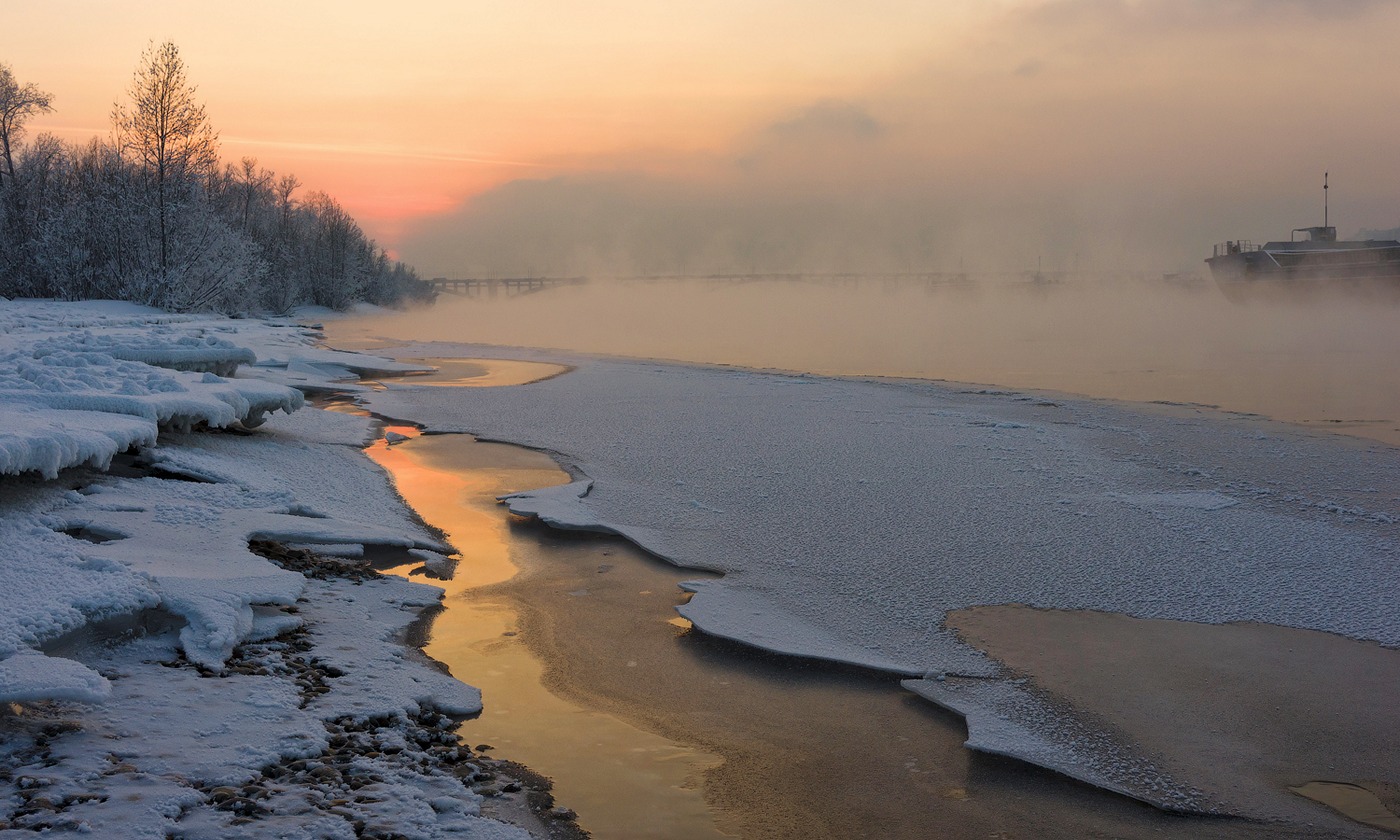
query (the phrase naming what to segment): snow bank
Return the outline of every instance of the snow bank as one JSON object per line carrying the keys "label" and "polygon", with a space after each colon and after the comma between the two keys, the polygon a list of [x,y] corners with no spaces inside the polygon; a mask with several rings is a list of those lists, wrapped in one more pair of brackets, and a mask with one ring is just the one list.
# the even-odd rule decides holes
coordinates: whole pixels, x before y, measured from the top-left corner
{"label": "snow bank", "polygon": [[39,472],[44,478],[53,479],[61,469],[82,465],[101,470],[107,469],[114,455],[134,448],[154,446],[157,434],[156,425],[143,418],[91,411],[46,409],[23,405],[0,404],[0,474],[17,474],[28,471]]}
{"label": "snow bank", "polygon": [[[355,837],[358,823],[416,838],[474,837],[525,840],[525,832],[480,817],[480,799],[426,749],[453,740],[445,713],[468,716],[481,710],[480,693],[445,674],[401,641],[425,608],[439,603],[440,589],[403,580],[373,578],[356,569],[313,579],[249,550],[254,539],[329,546],[350,557],[375,544],[425,552],[450,551],[405,508],[384,476],[358,449],[372,434],[364,419],[317,411],[274,414],[254,435],[189,432],[194,427],[254,426],[270,411],[300,408],[302,395],[288,384],[329,387],[342,359],[320,371],[310,332],[290,323],[170,315],[124,304],[3,303],[0,307],[0,473],[38,472],[52,480],[0,476],[0,703],[22,704],[0,715],[0,751],[8,774],[0,788],[0,824],[6,830],[124,838]],[[347,731],[393,748],[377,759],[347,760],[343,743]],[[142,450],[118,475],[60,470],[79,465],[105,469],[116,452]],[[223,377],[257,358],[258,379]],[[366,360],[387,369],[418,367]]]}
{"label": "snow bank", "polygon": [[[44,488],[25,495],[26,504],[43,506],[43,515],[20,516],[15,508],[0,520],[8,586],[0,602],[0,662],[87,624],[157,606],[185,621],[180,640],[189,659],[218,669],[238,643],[270,628],[257,626],[256,605],[294,605],[305,580],[247,551],[250,538],[318,544],[368,543],[443,549],[412,520],[375,469],[351,448],[368,438],[368,423],[330,414],[313,423],[297,422],[256,442],[186,435],[186,447],[156,448],[158,430],[260,425],[272,410],[289,414],[302,406],[301,392],[283,383],[222,377],[259,356],[283,351],[315,356],[305,329],[286,323],[172,315],[147,308],[108,302],[77,304],[8,301],[0,311],[0,474],[35,472],[50,480],[70,466],[106,469],[116,453],[146,448],[145,460],[214,484],[149,480],[93,484],[77,495]],[[39,697],[46,691],[29,659],[5,672],[9,696]],[[371,503],[396,512],[385,526],[362,521]],[[320,511],[308,507],[279,483],[324,502]],[[98,544],[83,543],[55,531],[93,535]],[[54,696],[73,696],[72,690],[53,683]],[[383,360],[385,368],[415,367]],[[306,469],[288,471],[299,459]]]}
{"label": "snow bank", "polygon": [[[400,579],[308,579],[247,551],[252,538],[444,548],[394,499],[392,489],[355,447],[363,431],[336,414],[311,412],[274,419],[256,436],[170,435],[159,445],[166,466],[194,465],[216,482],[104,477],[74,493],[47,485],[27,488],[26,504],[0,504],[0,525],[13,526],[19,537],[0,541],[7,571],[10,556],[27,558],[30,574],[60,590],[28,611],[30,626],[14,654],[0,662],[0,695],[6,698],[101,701],[46,753],[9,764],[28,794],[66,804],[57,812],[3,806],[14,827],[68,829],[101,837],[132,838],[177,834],[192,838],[354,836],[354,818],[394,826],[397,833],[418,838],[474,837],[525,840],[525,833],[480,817],[480,799],[454,777],[408,762],[368,761],[358,770],[368,782],[350,814],[335,804],[336,784],[309,789],[282,780],[283,767],[300,759],[317,773],[337,750],[327,727],[356,725],[393,736],[406,717],[443,712],[466,716],[481,711],[480,692],[443,673],[401,640],[423,609],[440,602],[441,589]],[[168,632],[155,631],[124,644],[64,645],[65,660],[25,648],[95,618],[82,593],[115,615],[155,605],[184,621]],[[240,790],[252,782],[261,792],[250,823],[218,797],[221,785]],[[35,625],[49,608],[66,603],[70,620],[60,626]],[[119,604],[113,582],[128,582],[130,603]],[[57,567],[49,555],[71,557],[80,572]],[[279,475],[298,476],[296,495],[280,486]],[[16,619],[18,606],[6,597],[0,617]],[[341,443],[320,443],[333,429],[351,436]],[[84,534],[100,542],[84,542],[55,529]],[[400,742],[404,757],[423,746]],[[326,419],[329,429],[314,429],[316,416]]]}
{"label": "snow bank", "polygon": [[83,702],[100,702],[110,696],[111,688],[107,680],[89,668],[75,661],[47,656],[34,651],[22,651],[0,662],[0,702],[22,702],[40,700],[61,700]]}
{"label": "snow bank", "polygon": [[156,424],[187,429],[199,423],[220,429],[240,422],[249,427],[258,425],[266,413],[274,410],[293,411],[302,406],[302,395],[294,389],[266,382],[231,380],[213,374],[165,370],[140,362],[120,360],[108,354],[50,349],[11,353],[0,357],[0,399],[7,403],[59,409],[101,412],[142,417]]}
{"label": "snow bank", "polygon": [[[243,449],[266,456],[249,458],[261,468],[257,483],[213,483],[174,481],[151,478],[94,485],[68,505],[49,513],[49,521],[62,531],[86,530],[113,537],[82,551],[89,559],[122,565],[148,579],[159,597],[160,606],[188,622],[179,633],[183,650],[190,660],[213,669],[221,668],[235,646],[254,632],[254,604],[295,605],[306,583],[302,575],[282,569],[248,549],[248,542],[255,539],[312,544],[366,543],[407,547],[439,547],[439,543],[413,529],[371,524],[351,518],[343,497],[326,494],[320,506],[343,515],[336,517],[306,507],[288,491],[266,488],[280,474],[267,471],[268,462],[303,466],[308,481],[327,481],[336,471],[321,468],[352,452],[335,452],[329,458],[309,446],[293,447],[274,440],[243,441]],[[179,454],[170,454],[161,463],[181,462]],[[366,469],[371,481],[378,477]],[[234,467],[227,474],[241,473]]]}
{"label": "snow bank", "polygon": [[153,366],[172,369],[214,373],[223,377],[232,377],[240,364],[250,364],[257,360],[253,350],[237,346],[227,339],[215,336],[173,333],[160,334],[150,333],[143,337],[126,337],[86,331],[81,333],[38,343],[35,355],[62,352],[98,353],[120,360],[141,362]]}
{"label": "snow bank", "polygon": [[1254,621],[1319,630],[1400,647],[1400,591],[1392,583],[1400,556],[1400,453],[1381,444],[1317,434],[1263,420],[1184,407],[1127,407],[1082,400],[1041,398],[928,383],[847,380],[637,362],[550,357],[577,368],[569,375],[515,388],[458,390],[396,386],[361,398],[376,413],[561,454],[581,478],[573,485],[506,499],[512,509],[558,525],[619,533],[682,566],[723,571],[724,579],[694,585],[695,597],[680,611],[707,632],[783,653],[850,662],[903,675],[974,675],[998,683],[997,703],[1019,726],[991,727],[990,694],[926,692],[969,716],[970,746],[1025,758],[1168,807],[1208,810],[1218,804],[1189,797],[1189,785],[1160,775],[1149,782],[1089,752],[1069,751],[1055,714],[1028,714],[1036,705],[989,660],[943,627],[945,612],[972,605],[1014,603],[1200,622]]}
{"label": "snow bank", "polygon": [[309,346],[320,333],[282,319],[236,321],[212,316],[176,315],[130,304],[103,301],[66,304],[41,301],[7,301],[0,310],[0,475],[35,471],[50,479],[62,469],[85,465],[104,469],[114,454],[135,447],[149,447],[159,428],[187,430],[197,426],[255,428],[272,412],[292,413],[303,405],[302,391],[364,390],[352,381],[363,375],[398,375],[432,369],[421,365]]}
{"label": "snow bank", "polygon": [[256,427],[272,411],[290,412],[302,407],[302,393],[283,384],[230,379],[239,365],[255,361],[255,353],[215,334],[210,324],[149,311],[87,307],[68,312],[54,304],[10,301],[0,313],[0,475],[34,471],[50,479],[61,469],[81,465],[105,468],[115,453],[153,443],[159,426],[187,429],[196,425]]}
{"label": "snow bank", "polygon": [[32,700],[47,696],[72,699],[82,696],[92,699],[101,698],[105,681],[95,673],[86,673],[65,660],[54,660],[52,675],[40,668],[35,648],[97,622],[138,613],[159,603],[159,597],[148,578],[122,565],[93,558],[83,550],[86,542],[59,532],[61,525],[45,513],[80,498],[57,487],[20,488],[0,486],[0,566],[5,584],[0,590],[0,669],[4,669],[0,700]]}

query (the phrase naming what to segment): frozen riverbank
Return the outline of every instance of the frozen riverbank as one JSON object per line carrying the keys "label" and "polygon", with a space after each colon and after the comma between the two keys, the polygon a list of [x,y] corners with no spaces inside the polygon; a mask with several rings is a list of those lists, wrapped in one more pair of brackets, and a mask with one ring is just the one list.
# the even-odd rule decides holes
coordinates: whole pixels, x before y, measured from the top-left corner
{"label": "frozen riverbank", "polygon": [[353,558],[366,546],[447,551],[407,508],[359,449],[374,433],[369,420],[300,408],[302,389],[354,388],[351,368],[402,371],[421,367],[312,349],[315,334],[287,321],[236,321],[172,315],[129,305],[0,302],[0,532],[0,701],[0,836],[81,834],[106,838],[437,837],[526,838],[524,830],[482,817],[472,781],[489,774],[488,760],[456,745],[454,720],[481,710],[479,693],[442,673],[403,641],[408,630],[442,590],[299,552],[251,551],[251,543],[304,544]]}
{"label": "frozen riverbank", "polygon": [[[395,388],[366,397],[374,411],[426,422],[431,430],[464,431],[559,453],[581,479],[572,486],[511,498],[512,508],[560,526],[616,532],[681,565],[723,571],[725,578],[700,584],[683,613],[704,631],[777,652],[835,660],[917,677],[908,687],[969,717],[970,746],[1029,760],[1169,809],[1236,814],[1300,825],[1298,798],[1282,786],[1261,797],[1199,782],[1188,770],[1143,751],[1129,733],[1105,731],[955,636],[942,622],[950,610],[981,604],[1022,603],[1190,622],[1260,621],[1396,645],[1395,539],[1396,455],[1388,446],[1315,434],[1252,417],[1173,406],[1132,407],[921,383],[825,379],[543,354],[537,357],[577,366],[570,375],[515,389],[475,392],[469,400],[441,390]],[[1305,802],[1301,807],[1331,833],[1365,831]],[[430,346],[395,351],[408,355],[492,354],[491,349]],[[1371,742],[1382,767],[1396,749],[1384,730]]]}

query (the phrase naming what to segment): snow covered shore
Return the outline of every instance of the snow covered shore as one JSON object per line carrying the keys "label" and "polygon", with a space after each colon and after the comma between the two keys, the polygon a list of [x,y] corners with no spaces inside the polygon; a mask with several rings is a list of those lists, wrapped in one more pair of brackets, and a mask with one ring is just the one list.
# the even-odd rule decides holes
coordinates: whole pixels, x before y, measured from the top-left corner
{"label": "snow covered shore", "polygon": [[[723,579],[694,583],[695,597],[680,611],[702,631],[780,653],[845,662],[909,677],[907,688],[968,718],[970,747],[1024,759],[1171,810],[1293,819],[1288,790],[1262,806],[1227,789],[1207,789],[1048,698],[962,640],[943,623],[948,611],[978,605],[1021,604],[1190,622],[1260,622],[1400,646],[1400,591],[1393,585],[1400,554],[1400,452],[1380,444],[1311,433],[1259,418],[1184,406],[1128,406],[923,382],[846,380],[535,353],[542,360],[575,366],[570,375],[516,388],[461,392],[396,386],[364,397],[375,413],[422,422],[430,431],[465,432],[558,453],[579,478],[573,484],[509,498],[511,509],[560,527],[615,532],[682,566],[722,571]],[[400,357],[497,354],[500,350],[426,345],[395,350]],[[1390,740],[1376,741],[1383,765]]]}
{"label": "snow covered shore", "polygon": [[354,388],[350,365],[393,372],[418,366],[312,349],[314,333],[289,322],[178,316],[120,303],[0,302],[0,702],[0,836],[29,836],[36,830],[111,838],[438,837],[524,838],[524,830],[482,817],[472,781],[489,775],[486,759],[456,745],[452,719],[481,709],[478,692],[442,673],[402,640],[423,609],[437,604],[441,590],[277,545],[384,546],[404,550],[448,550],[402,504],[383,475],[358,450],[374,432],[369,420],[302,408],[302,390]]}

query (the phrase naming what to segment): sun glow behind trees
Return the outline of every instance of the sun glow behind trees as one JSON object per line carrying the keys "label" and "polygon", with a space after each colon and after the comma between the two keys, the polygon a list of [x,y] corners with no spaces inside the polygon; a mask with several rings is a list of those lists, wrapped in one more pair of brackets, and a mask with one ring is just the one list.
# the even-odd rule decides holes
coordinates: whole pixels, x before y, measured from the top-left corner
{"label": "sun glow behind trees", "polygon": [[389,304],[427,292],[412,270],[389,259],[332,197],[318,192],[299,202],[291,197],[300,184],[294,176],[277,176],[250,159],[220,167],[218,138],[188,78],[177,46],[169,42],[147,48],[129,87],[129,101],[113,107],[113,136],[74,146],[43,133],[21,148],[26,120],[50,108],[51,96],[33,84],[19,85],[9,68],[0,64],[0,143],[4,151],[4,178],[0,182],[0,293],[17,296],[124,299],[176,310],[282,310],[302,302],[342,308],[357,299]]}

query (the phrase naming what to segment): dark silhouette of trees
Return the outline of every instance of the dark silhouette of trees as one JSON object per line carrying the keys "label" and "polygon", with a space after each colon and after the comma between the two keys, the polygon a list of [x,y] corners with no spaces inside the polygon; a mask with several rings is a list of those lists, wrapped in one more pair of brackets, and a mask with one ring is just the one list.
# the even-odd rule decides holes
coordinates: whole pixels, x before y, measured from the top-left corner
{"label": "dark silhouette of trees", "polygon": [[0,62],[0,152],[3,156],[3,170],[0,174],[0,185],[6,179],[13,179],[15,175],[13,148],[23,136],[25,122],[36,114],[51,111],[52,94],[41,91],[33,84],[19,85],[14,78],[10,66]]}

